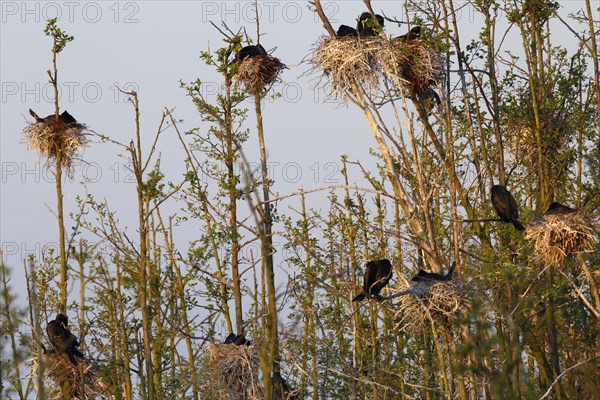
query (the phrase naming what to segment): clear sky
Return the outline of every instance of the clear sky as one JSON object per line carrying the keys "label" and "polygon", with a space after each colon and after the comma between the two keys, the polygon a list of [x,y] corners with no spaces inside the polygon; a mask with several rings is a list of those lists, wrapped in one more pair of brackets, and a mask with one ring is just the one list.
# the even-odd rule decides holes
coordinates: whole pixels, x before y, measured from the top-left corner
{"label": "clear sky", "polygon": [[[58,57],[59,79],[62,91],[60,106],[95,131],[127,143],[133,136],[133,110],[114,86],[137,90],[140,98],[142,131],[148,147],[165,107],[174,108],[176,116],[183,119],[182,130],[202,125],[194,106],[179,85],[178,80],[191,81],[199,78],[207,83],[206,93],[210,98],[220,79],[198,58],[201,51],[221,47],[221,36],[209,23],[225,21],[233,31],[243,26],[255,40],[253,1],[155,1],[39,2],[1,1],[0,79],[2,86],[0,151],[1,175],[0,202],[0,239],[5,261],[15,272],[14,287],[23,287],[22,260],[32,252],[38,257],[41,250],[57,241],[57,225],[52,210],[57,206],[53,178],[35,151],[27,149],[21,133],[29,116],[29,107],[43,116],[53,113],[52,91],[46,72],[51,66],[51,40],[43,34],[46,18],[59,17],[58,25],[76,38]],[[374,162],[368,151],[376,145],[359,109],[326,100],[326,92],[313,89],[315,75],[302,76],[311,66],[301,63],[324,30],[306,1],[260,1],[262,43],[268,50],[277,47],[274,54],[289,66],[274,89],[282,93],[282,99],[265,101],[264,112],[268,151],[276,191],[285,194],[303,187],[308,189],[342,182],[340,155],[345,154],[371,167]],[[135,189],[119,148],[93,139],[83,154],[83,164],[76,168],[75,179],[64,185],[66,214],[77,211],[73,197],[86,192],[79,182],[87,178],[87,190],[98,199],[106,198],[130,232],[135,230]],[[184,169],[184,155],[173,130],[168,130],[158,143],[167,180],[178,181]],[[361,1],[322,2],[336,29],[341,22],[351,26],[364,7]],[[460,15],[461,37],[465,45],[481,26],[467,6]],[[374,9],[403,20],[402,1],[373,1]],[[584,6],[583,1],[565,1],[561,12],[564,16]],[[184,229],[178,232],[179,244],[195,240],[196,230]],[[258,160],[255,141],[251,140],[246,147],[250,160]],[[406,27],[388,26],[386,32],[394,35],[405,33]],[[308,205],[317,208],[327,205],[316,198]],[[254,116],[250,113],[248,127],[254,128]],[[567,35],[559,40],[574,43]],[[286,205],[282,204],[279,211],[287,212]],[[67,233],[72,224],[67,220]],[[355,180],[361,175],[355,170]]]}

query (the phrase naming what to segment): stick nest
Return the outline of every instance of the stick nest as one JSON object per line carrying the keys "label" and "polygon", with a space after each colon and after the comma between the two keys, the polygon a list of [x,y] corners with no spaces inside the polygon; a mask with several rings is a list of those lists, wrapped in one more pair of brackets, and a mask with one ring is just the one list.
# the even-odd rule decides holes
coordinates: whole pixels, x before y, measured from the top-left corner
{"label": "stick nest", "polygon": [[421,93],[426,91],[432,83],[439,78],[442,68],[442,56],[430,48],[425,41],[420,39],[412,40],[393,39],[376,37],[367,38],[344,37],[333,39],[324,37],[317,44],[310,59],[314,70],[322,71],[323,77],[327,77],[331,82],[331,93],[337,95],[343,95],[354,87],[360,87],[371,93],[378,91],[380,77],[387,76],[402,83],[410,93]]}
{"label": "stick nest", "polygon": [[466,307],[468,303],[466,296],[466,290],[464,284],[461,280],[453,280],[449,281],[437,281],[417,282],[406,288],[411,290],[411,293],[400,297],[400,311],[396,314],[395,318],[401,317],[405,325],[414,327],[416,329],[421,329],[423,323],[426,323],[429,318],[446,318],[451,319],[457,316],[458,312]]}
{"label": "stick nest", "polygon": [[584,252],[593,252],[598,241],[600,232],[600,218],[591,216],[581,212],[566,214],[555,214],[545,215],[535,221],[527,227],[526,238],[534,242],[534,256],[537,260],[549,265],[558,265],[569,255]]}
{"label": "stick nest", "polygon": [[259,374],[259,361],[257,351],[254,345],[249,346],[243,345],[212,343],[208,345],[207,358],[204,363],[203,369],[205,374],[208,378],[207,383],[209,391],[216,396],[238,395],[245,392],[252,398],[263,398],[263,391],[260,385]]}
{"label": "stick nest", "polygon": [[39,154],[47,159],[47,163],[55,163],[60,155],[60,160],[61,166],[70,173],[73,159],[82,148],[86,145],[87,141],[86,134],[87,126],[78,122],[68,123],[68,124],[53,118],[47,118],[43,121],[39,122],[28,123],[23,132],[25,136],[28,148],[37,150]]}
{"label": "stick nest", "polygon": [[237,82],[243,84],[246,91],[251,94],[255,94],[264,95],[276,81],[279,75],[285,66],[281,63],[279,59],[267,54],[262,54],[257,56],[245,58],[238,67],[238,70],[235,78]]}
{"label": "stick nest", "polygon": [[68,394],[69,398],[82,400],[85,399],[96,399],[98,398],[111,399],[115,398],[110,393],[110,388],[103,380],[96,365],[89,361],[78,358],[78,365],[73,365],[66,354],[57,354],[53,352],[47,354],[43,354],[33,360],[32,372],[37,372],[39,362],[44,363],[44,376],[47,384],[51,389],[51,399],[59,400],[64,398]]}

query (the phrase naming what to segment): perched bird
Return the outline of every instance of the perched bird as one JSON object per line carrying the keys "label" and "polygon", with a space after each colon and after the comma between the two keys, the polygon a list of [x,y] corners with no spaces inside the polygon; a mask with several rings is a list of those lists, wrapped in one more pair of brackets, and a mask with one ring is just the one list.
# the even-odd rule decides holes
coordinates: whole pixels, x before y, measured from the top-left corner
{"label": "perched bird", "polygon": [[512,223],[517,230],[524,231],[525,227],[518,220],[518,208],[515,200],[511,193],[502,185],[494,185],[491,189],[491,196],[492,204],[502,222]]}
{"label": "perched bird", "polygon": [[416,95],[417,99],[426,111],[428,116],[431,115],[435,106],[440,107],[441,105],[441,99],[437,93],[432,87],[427,87],[424,89],[415,90]]}
{"label": "perched bird", "polygon": [[224,342],[224,344],[232,344],[240,346],[241,345],[248,345],[248,346],[252,345],[252,341],[246,339],[244,335],[237,335],[233,333],[230,333],[227,337]]}
{"label": "perched bird", "polygon": [[392,266],[389,260],[383,259],[384,260],[373,261],[369,261],[366,266],[366,270],[364,276],[363,291],[353,298],[352,302],[361,301],[367,297],[374,298],[378,301],[382,301],[382,297],[379,294],[382,288],[386,286],[392,277],[393,273]]}
{"label": "perched bird", "polygon": [[241,63],[245,59],[267,54],[266,50],[260,44],[247,46],[243,48],[237,53],[236,58],[236,63]]}
{"label": "perched bird", "polygon": [[447,274],[432,273],[424,271],[425,270],[420,269],[417,275],[412,278],[411,281],[418,282],[442,281],[450,281],[452,278],[452,274],[455,268],[456,263],[453,263],[449,270]]}
{"label": "perched bird", "polygon": [[407,34],[399,36],[395,39],[408,40],[414,40],[420,38],[421,34],[421,26],[418,25],[414,27],[410,29],[410,30]]}
{"label": "perched bird", "polygon": [[[76,119],[70,114],[65,109],[59,116],[58,120],[66,124],[76,123]],[[31,109],[29,109],[29,112],[32,117],[39,123],[40,122],[48,121],[55,118],[55,114],[49,115],[45,117],[40,117]]]}
{"label": "perched bird", "polygon": [[83,359],[84,355],[79,351],[78,347],[80,345],[75,335],[70,332],[68,328],[68,319],[66,315],[59,313],[55,320],[49,322],[47,326],[47,332],[48,336],[56,354],[61,354],[66,353],[73,366],[78,364],[77,358]]}
{"label": "perched bird", "polygon": [[345,25],[340,25],[336,34],[339,37],[357,37],[358,35],[357,30],[349,26]]}
{"label": "perched bird", "polygon": [[357,31],[359,36],[363,37],[367,37],[378,36],[384,26],[384,19],[380,14],[376,14],[374,20],[371,13],[367,12],[363,12],[360,16],[357,25]]}
{"label": "perched bird", "polygon": [[561,204],[557,202],[553,202],[545,213],[545,215],[562,215],[569,214],[577,212],[577,210]]}

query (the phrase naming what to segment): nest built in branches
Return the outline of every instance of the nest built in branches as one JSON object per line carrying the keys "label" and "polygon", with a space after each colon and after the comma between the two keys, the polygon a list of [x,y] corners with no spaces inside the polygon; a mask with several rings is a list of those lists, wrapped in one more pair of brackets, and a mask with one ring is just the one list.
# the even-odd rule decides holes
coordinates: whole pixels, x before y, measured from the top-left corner
{"label": "nest built in branches", "polygon": [[439,78],[442,68],[441,55],[430,48],[424,40],[419,39],[413,40],[393,39],[377,37],[369,38],[341,37],[335,39],[323,38],[318,42],[310,60],[315,70],[321,71],[323,75],[331,82],[331,92],[335,95],[344,95],[346,91],[358,86],[371,93],[380,90],[380,79],[384,76],[400,82],[411,93],[423,93]]}
{"label": "nest built in branches", "polygon": [[281,63],[279,59],[268,54],[263,54],[246,58],[239,64],[237,73],[235,76],[236,82],[243,84],[246,91],[251,94],[257,94],[262,95],[266,93],[277,80],[279,75],[285,66]]}
{"label": "nest built in branches", "polygon": [[104,399],[114,399],[115,397],[110,393],[110,389],[100,374],[96,365],[89,361],[78,358],[78,364],[74,365],[69,359],[66,354],[56,354],[54,351],[47,354],[42,354],[35,358],[31,370],[34,372],[38,371],[39,363],[43,363],[44,367],[44,377],[46,381],[46,385],[51,388],[51,399],[57,400],[67,398],[82,400],[103,398]]}
{"label": "nest built in branches", "polygon": [[395,318],[400,318],[402,323],[406,326],[413,326],[419,330],[423,323],[428,323],[429,318],[441,318],[450,319],[455,318],[458,314],[468,303],[464,284],[460,280],[442,281],[423,281],[414,283],[409,287],[403,290],[411,290],[408,294],[400,297],[400,309]]}
{"label": "nest built in branches", "polygon": [[71,170],[73,159],[84,146],[87,142],[85,131],[87,130],[87,125],[76,122],[68,123],[52,118],[47,118],[41,121],[30,123],[26,126],[23,132],[25,136],[27,146],[38,151],[40,155],[46,158],[48,163],[56,163],[60,155],[60,162],[62,167],[69,171]]}
{"label": "nest built in branches", "polygon": [[241,345],[213,343],[208,346],[207,357],[204,363],[203,370],[206,377],[209,378],[207,382],[208,389],[214,396],[225,396],[245,393],[252,398],[263,398],[263,391],[260,384],[259,373],[260,366],[257,351],[254,345]]}
{"label": "nest built in branches", "polygon": [[542,216],[527,227],[526,238],[534,242],[534,257],[539,261],[543,262],[548,265],[559,265],[567,256],[583,252],[593,252],[599,240],[600,228],[600,217],[596,217],[588,215],[582,212],[574,212],[567,214],[552,214]]}

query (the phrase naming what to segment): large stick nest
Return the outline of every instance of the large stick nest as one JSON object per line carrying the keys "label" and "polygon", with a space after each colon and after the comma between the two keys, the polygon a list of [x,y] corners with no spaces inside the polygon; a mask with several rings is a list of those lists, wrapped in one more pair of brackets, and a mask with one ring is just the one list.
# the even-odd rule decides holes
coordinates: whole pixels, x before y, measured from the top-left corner
{"label": "large stick nest", "polygon": [[403,83],[410,93],[424,93],[430,85],[439,78],[442,67],[442,56],[430,48],[423,39],[410,40],[383,38],[378,37],[367,38],[344,37],[333,39],[325,37],[318,42],[316,47],[313,51],[310,60],[316,70],[322,71],[323,76],[329,79],[331,83],[331,93],[335,95],[343,95],[354,87],[360,87],[369,92],[375,92],[379,90],[379,81],[382,76],[390,77]]}
{"label": "large stick nest", "polygon": [[28,148],[37,150],[41,156],[45,157],[48,163],[55,163],[60,155],[61,166],[65,168],[68,172],[71,172],[72,160],[87,142],[86,134],[87,126],[78,122],[68,123],[52,118],[48,118],[39,122],[28,123],[23,132],[26,138],[26,143]]}
{"label": "large stick nest", "polygon": [[239,345],[231,344],[211,343],[208,347],[207,356],[203,366],[204,373],[209,379],[207,382],[208,389],[213,395],[218,396],[237,395],[245,392],[252,398],[263,398],[263,392],[259,378],[259,361],[257,351],[254,345]]}
{"label": "large stick nest", "polygon": [[268,54],[262,54],[257,56],[245,58],[238,67],[238,70],[235,78],[237,82],[243,84],[246,91],[251,94],[255,94],[264,95],[276,81],[279,75],[285,66],[281,63],[279,59]]}
{"label": "large stick nest", "polygon": [[395,318],[401,318],[401,322],[406,326],[421,329],[423,323],[427,322],[429,318],[438,318],[451,319],[456,317],[460,311],[464,309],[468,304],[465,286],[461,280],[441,281],[421,281],[404,288],[410,290],[409,294],[400,297],[400,311],[396,314]]}
{"label": "large stick nest", "polygon": [[38,363],[43,363],[44,367],[44,376],[48,386],[51,388],[51,399],[61,400],[67,395],[72,399],[84,400],[101,398],[108,399],[114,399],[114,396],[110,394],[110,389],[98,373],[98,369],[96,365],[89,361],[78,358],[78,365],[73,365],[66,354],[57,354],[54,352],[49,352],[51,353],[39,355],[34,361],[31,371],[36,373],[38,369]]}
{"label": "large stick nest", "polygon": [[567,214],[555,214],[545,215],[539,218],[527,227],[526,238],[534,242],[534,256],[537,260],[549,265],[558,265],[569,255],[584,252],[593,252],[598,241],[600,232],[600,218],[591,216],[581,212],[575,212]]}

